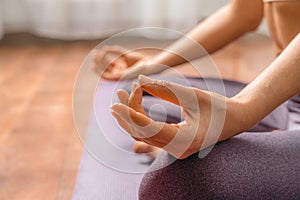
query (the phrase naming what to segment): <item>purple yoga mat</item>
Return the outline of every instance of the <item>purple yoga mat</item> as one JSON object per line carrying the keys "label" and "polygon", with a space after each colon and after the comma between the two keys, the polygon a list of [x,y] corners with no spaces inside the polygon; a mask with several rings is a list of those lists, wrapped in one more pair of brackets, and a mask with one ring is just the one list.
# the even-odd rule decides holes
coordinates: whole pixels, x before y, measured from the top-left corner
{"label": "purple yoga mat", "polygon": [[[73,199],[103,199],[107,200],[122,199],[137,199],[138,190],[142,177],[149,167],[149,158],[143,155],[137,155],[131,152],[135,141],[120,128],[111,115],[110,110],[110,105],[118,101],[116,96],[116,92],[120,87],[129,90],[132,81],[127,82],[101,82],[96,90],[95,99],[95,103],[92,112],[88,132],[85,141],[85,152],[84,150],[75,188]],[[150,113],[147,113],[155,120],[160,120],[165,121],[180,120],[180,108],[173,105],[148,96],[143,96],[143,104]],[[226,96],[233,96],[246,85],[237,82],[212,79],[203,80],[199,79],[189,79],[188,82],[182,79],[176,80],[172,76],[170,81],[199,88],[206,89],[206,83],[209,83],[212,89],[216,92],[220,91],[221,95],[223,91],[222,83],[224,83]],[[252,131],[259,132],[279,129],[284,130],[287,128],[288,110],[285,102],[250,130]],[[154,108],[156,104],[163,106],[164,110],[160,107]],[[298,103],[297,106],[290,106],[290,108],[297,109]],[[166,76],[161,78],[168,80]],[[299,114],[297,119],[299,123]]]}
{"label": "purple yoga mat", "polygon": [[81,162],[74,192],[73,199],[103,199],[108,200],[131,199],[137,199],[138,188],[142,177],[144,173],[149,167],[149,158],[144,155],[139,155],[132,153],[132,148],[135,141],[123,131],[116,123],[110,112],[110,105],[118,100],[115,95],[116,90],[119,86],[114,82],[101,82],[98,87],[95,96],[95,101],[91,116],[88,132],[85,141],[85,147]]}

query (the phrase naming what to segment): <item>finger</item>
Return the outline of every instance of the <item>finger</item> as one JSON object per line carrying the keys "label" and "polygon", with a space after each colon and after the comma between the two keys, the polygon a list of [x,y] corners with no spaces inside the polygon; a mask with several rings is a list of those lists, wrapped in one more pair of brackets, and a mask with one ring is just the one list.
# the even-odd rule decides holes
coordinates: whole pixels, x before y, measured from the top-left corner
{"label": "finger", "polygon": [[142,142],[136,142],[134,146],[134,152],[139,153],[148,153],[156,150],[159,148],[150,145],[146,143]]}
{"label": "finger", "polygon": [[132,82],[131,93],[135,92],[134,91],[137,87],[137,83],[136,82]]}
{"label": "finger", "polygon": [[[119,114],[113,111],[111,112],[113,116],[117,121],[120,126],[128,133],[137,141],[142,141],[137,135],[136,137],[135,131],[128,123],[121,118]],[[146,139],[144,142],[149,142],[147,143],[153,144]]]}
{"label": "finger", "polygon": [[147,56],[139,52],[130,52],[126,54],[123,54],[122,56],[128,65],[130,66],[136,63],[142,59],[146,57]]}
{"label": "finger", "polygon": [[190,107],[194,107],[198,105],[198,101],[197,99],[196,92],[193,87],[188,87],[174,83],[162,80],[159,80],[153,79],[143,75],[140,75],[138,79],[139,81],[140,86],[146,91],[152,95],[165,100],[181,106],[185,108]]}
{"label": "finger", "polygon": [[154,138],[144,138],[134,137],[132,136],[136,141],[145,143],[145,144],[158,148],[163,148],[167,145],[163,142],[158,141]]}
{"label": "finger", "polygon": [[94,61],[95,65],[94,66],[95,70],[100,71],[110,71],[116,68],[124,68],[127,64],[124,58],[122,59],[118,59],[121,55],[120,51],[119,53],[118,53],[109,49],[108,49],[105,48],[100,51],[94,50],[92,54]]}
{"label": "finger", "polygon": [[126,67],[124,63],[125,62],[118,62],[114,63],[111,63],[107,69],[108,70],[106,70],[102,73],[102,77],[105,79],[112,80],[119,80],[122,76],[124,73],[126,69]]}
{"label": "finger", "polygon": [[105,80],[110,80],[115,81],[119,80],[121,75],[116,73],[108,72],[103,72],[102,74],[102,78],[107,79]]}
{"label": "finger", "polygon": [[96,64],[99,64],[101,62],[103,55],[103,53],[101,51],[97,50],[93,50],[92,55],[92,57]]}
{"label": "finger", "polygon": [[118,124],[127,132],[131,135],[135,134],[134,133],[130,125],[125,121],[121,118],[119,114],[113,111],[112,112],[113,117],[117,120]]}
{"label": "finger", "polygon": [[116,45],[110,45],[108,46],[104,46],[102,49],[103,52],[108,53],[119,55],[123,54],[128,51],[130,50],[123,47]]}
{"label": "finger", "polygon": [[[138,131],[143,132],[143,135],[149,135],[149,131],[151,136],[152,135],[151,130],[155,129],[155,127],[149,127],[149,129],[141,129],[141,127],[138,127],[131,124],[123,116],[118,113],[122,120],[126,121],[133,130],[134,128],[134,133],[132,136],[140,141],[147,143],[147,144],[161,148],[165,150],[174,156],[179,158],[180,157],[184,156],[187,151],[195,140],[195,135],[193,134],[188,134],[192,132],[193,132],[193,127],[185,125],[183,125],[180,135],[179,130],[174,124],[174,126],[164,123],[164,127],[162,128],[160,132],[159,132],[153,136],[146,138],[139,138],[140,134],[136,134]],[[132,131],[128,133],[132,134]],[[123,107],[127,107],[125,106],[123,105]]]}
{"label": "finger", "polygon": [[130,52],[130,50],[122,47],[120,46],[115,45],[111,46],[107,46],[103,48],[103,52],[105,52],[105,54],[112,54],[118,57],[122,57],[128,65],[132,65],[133,64],[142,58],[143,55],[140,53],[134,52]]}
{"label": "finger", "polygon": [[109,63],[107,60],[106,55],[107,54],[103,51],[99,51],[95,50],[93,53],[93,58],[96,65],[95,64],[95,68],[98,68],[98,70],[105,69],[107,65],[108,67]]}
{"label": "finger", "polygon": [[111,72],[114,67],[114,64],[113,63],[107,66],[107,65],[105,66],[101,64],[101,65],[94,63],[93,64],[93,70],[102,77],[106,75],[103,74],[108,73],[112,74],[112,72]]}
{"label": "finger", "polygon": [[112,57],[112,56],[108,54],[104,54],[103,58],[101,62],[102,62],[100,67],[105,69],[105,71],[112,71],[116,69],[117,67],[118,66],[116,60],[117,62],[117,57]]}
{"label": "finger", "polygon": [[94,50],[92,53],[92,58],[94,62],[93,61],[93,65],[92,67],[95,72],[99,74],[103,73],[104,69],[105,68],[100,67],[102,66],[101,62],[103,55],[101,51]]}
{"label": "finger", "polygon": [[[122,118],[118,112],[114,111],[114,109],[115,105],[114,105],[111,107],[113,111],[112,112],[113,116],[116,118],[121,127],[129,133],[134,139],[138,141],[142,141],[141,139],[145,139],[146,140],[148,138],[144,138],[142,134],[140,133],[141,134],[136,134],[138,131],[135,130],[134,127],[131,126],[127,121]],[[147,141],[150,145],[151,144],[152,144],[151,142]],[[146,142],[145,140],[144,143],[145,142]]]}
{"label": "finger", "polygon": [[112,65],[113,63],[114,67],[111,69],[118,71],[123,71],[127,69],[125,68],[129,68],[128,67],[125,61],[123,60],[125,59],[118,59],[116,60],[112,60],[114,61],[110,64]]}
{"label": "finger", "polygon": [[143,114],[138,112],[131,108],[123,104],[115,104],[111,106],[111,109],[116,112],[128,122],[132,126],[139,126],[144,127],[148,125],[152,122],[152,119],[149,118]]}
{"label": "finger", "polygon": [[136,134],[133,133],[135,132],[130,125],[119,116],[116,112],[112,112],[113,117],[117,120],[118,124],[132,137],[137,141],[141,142],[142,140],[138,137],[132,136]]}
{"label": "finger", "polygon": [[[135,140],[140,141],[142,141],[135,132],[138,132],[132,128],[128,123],[121,118],[119,114],[113,111],[112,114],[117,120],[121,127],[132,136]],[[126,105],[127,105],[129,95],[126,90],[121,89],[119,90],[118,90],[117,94],[120,100],[120,102]],[[163,144],[155,142],[157,143],[153,144],[153,142],[148,140],[147,138],[143,138],[144,140],[147,144],[163,146]],[[143,134],[138,134],[141,135]]]}
{"label": "finger", "polygon": [[146,115],[146,113],[144,107],[142,105],[142,91],[141,87],[140,87],[135,83],[133,83],[133,90],[129,97],[128,105],[131,109],[132,108],[138,112],[139,112]]}
{"label": "finger", "polygon": [[130,66],[134,64],[138,61],[146,57],[146,55],[140,52],[130,50],[120,46],[115,45],[113,46],[107,46],[103,48],[103,51],[108,54],[113,54],[124,59],[128,66]]}
{"label": "finger", "polygon": [[117,91],[117,95],[119,99],[120,103],[127,105],[128,105],[129,95],[127,91],[123,89],[121,89]]}
{"label": "finger", "polygon": [[112,106],[112,110],[118,113],[123,120],[127,122],[131,127],[139,131],[142,135],[139,134],[139,135],[143,141],[145,137],[146,138],[162,143],[164,145],[168,144],[176,135],[179,129],[175,126],[166,123],[153,121],[153,120],[142,114],[122,104],[115,104]]}
{"label": "finger", "polygon": [[136,153],[144,153],[154,159],[160,154],[162,150],[160,150],[162,149],[155,146],[153,146],[143,142],[138,142],[134,145],[133,150]]}

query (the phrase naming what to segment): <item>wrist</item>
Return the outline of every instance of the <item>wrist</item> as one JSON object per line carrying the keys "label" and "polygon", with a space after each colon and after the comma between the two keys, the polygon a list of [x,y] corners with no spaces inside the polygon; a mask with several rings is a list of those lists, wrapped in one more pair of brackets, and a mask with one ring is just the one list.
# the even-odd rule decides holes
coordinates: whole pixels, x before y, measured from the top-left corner
{"label": "wrist", "polygon": [[258,107],[253,101],[246,97],[239,95],[237,95],[231,98],[235,105],[235,109],[234,107],[236,114],[235,112],[236,118],[237,116],[236,123],[239,124],[240,133],[247,130],[253,126],[258,122],[261,120],[261,116],[260,111]]}
{"label": "wrist", "polygon": [[222,133],[219,138],[218,141],[222,141],[230,138],[238,134],[247,130],[252,127],[255,123],[254,121],[255,121],[253,117],[251,117],[251,109],[249,109],[249,107],[246,102],[240,100],[240,99],[234,97],[232,98],[226,98],[226,117]]}
{"label": "wrist", "polygon": [[179,65],[186,62],[182,57],[174,53],[166,51],[163,51],[159,53],[151,58],[152,63],[154,64],[158,64],[167,66],[172,67]]}

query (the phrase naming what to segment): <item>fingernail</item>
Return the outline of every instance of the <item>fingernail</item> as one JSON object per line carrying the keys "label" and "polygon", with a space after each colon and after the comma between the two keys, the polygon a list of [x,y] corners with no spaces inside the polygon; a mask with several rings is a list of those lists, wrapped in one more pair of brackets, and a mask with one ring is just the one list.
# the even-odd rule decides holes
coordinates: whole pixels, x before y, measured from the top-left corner
{"label": "fingernail", "polygon": [[111,104],[110,109],[113,110],[114,105],[112,105]]}
{"label": "fingernail", "polygon": [[117,93],[116,93],[121,103],[122,95],[122,94],[118,89]]}
{"label": "fingernail", "polygon": [[121,95],[124,90],[125,89],[120,89],[119,90],[118,89],[116,93],[119,97]]}
{"label": "fingernail", "polygon": [[129,95],[130,94],[126,93],[128,92],[122,89],[121,89],[117,91],[117,95],[119,99],[119,102],[123,104],[128,105]]}
{"label": "fingernail", "polygon": [[140,84],[150,83],[154,82],[152,81],[154,80],[148,77],[143,75],[139,75],[138,79]]}

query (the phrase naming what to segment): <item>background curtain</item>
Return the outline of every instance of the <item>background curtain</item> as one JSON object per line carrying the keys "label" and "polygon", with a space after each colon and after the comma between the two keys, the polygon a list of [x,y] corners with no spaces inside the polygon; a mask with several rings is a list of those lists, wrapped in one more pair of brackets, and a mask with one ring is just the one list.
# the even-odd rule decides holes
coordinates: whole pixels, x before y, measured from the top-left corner
{"label": "background curtain", "polygon": [[[173,0],[0,0],[0,38],[3,33],[20,32],[27,32],[46,37],[64,39],[85,39],[102,38],[129,28],[146,27],[150,26],[170,28],[184,32],[191,28],[206,16],[228,1],[229,0],[220,0],[212,2],[208,0],[187,0],[183,1]],[[148,33],[141,33],[146,35]]]}
{"label": "background curtain", "polygon": [[4,0],[0,0],[0,40],[3,36],[3,32],[4,32],[3,28],[3,24],[2,23],[3,21],[2,17],[4,12],[3,1]]}

